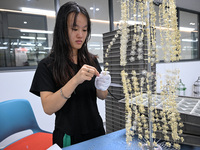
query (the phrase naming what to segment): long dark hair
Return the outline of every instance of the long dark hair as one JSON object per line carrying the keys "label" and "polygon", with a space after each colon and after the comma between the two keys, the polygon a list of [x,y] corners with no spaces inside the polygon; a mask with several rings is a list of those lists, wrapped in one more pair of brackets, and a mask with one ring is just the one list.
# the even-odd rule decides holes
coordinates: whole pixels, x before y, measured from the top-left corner
{"label": "long dark hair", "polygon": [[56,19],[56,22],[54,30],[53,41],[52,50],[50,56],[51,57],[53,57],[53,75],[55,80],[57,84],[58,85],[62,86],[75,75],[75,71],[74,71],[70,62],[71,62],[71,58],[70,58],[72,51],[68,35],[68,25],[67,23],[68,17],[70,13],[74,13],[75,14],[74,21],[73,25],[76,25],[76,19],[78,14],[81,13],[86,16],[87,20],[87,36],[85,41],[81,48],[81,49],[78,50],[78,66],[80,67],[84,65],[84,64],[88,64],[93,66],[95,65],[94,60],[95,56],[88,52],[87,43],[90,37],[91,31],[91,24],[89,15],[86,9],[83,7],[74,2],[68,2],[61,6],[61,7],[58,12]]}

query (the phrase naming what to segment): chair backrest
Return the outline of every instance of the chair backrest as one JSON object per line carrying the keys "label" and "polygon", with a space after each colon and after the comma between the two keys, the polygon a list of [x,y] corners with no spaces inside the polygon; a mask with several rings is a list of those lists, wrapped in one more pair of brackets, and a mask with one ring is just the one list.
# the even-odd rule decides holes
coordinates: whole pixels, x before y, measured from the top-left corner
{"label": "chair backrest", "polygon": [[26,130],[30,129],[34,132],[32,133],[41,132],[44,131],[40,129],[35,118],[32,108],[28,100],[22,99],[12,99],[14,100],[9,100],[1,102],[0,105],[0,142],[9,136],[15,133]]}

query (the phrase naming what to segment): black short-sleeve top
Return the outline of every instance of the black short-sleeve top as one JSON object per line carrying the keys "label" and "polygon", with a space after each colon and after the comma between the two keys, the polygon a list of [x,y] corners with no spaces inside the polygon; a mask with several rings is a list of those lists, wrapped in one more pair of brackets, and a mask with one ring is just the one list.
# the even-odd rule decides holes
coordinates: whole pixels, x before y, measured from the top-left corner
{"label": "black short-sleeve top", "polygon": [[[91,81],[85,81],[81,84],[78,85],[75,90],[72,94],[71,96],[60,110],[55,113],[56,117],[55,124],[55,128],[59,129],[69,135],[86,134],[95,129],[103,128],[103,123],[101,118],[99,114],[96,99],[97,101],[96,89],[94,85],[95,77],[96,76],[94,76]],[[51,62],[54,61],[49,57],[48,57],[44,59],[39,63],[34,76],[30,90],[34,95],[40,96],[40,92],[42,91],[46,91],[55,92],[61,88],[57,86],[53,77]],[[99,72],[100,74],[101,70],[101,68],[96,58],[95,61],[97,67],[96,68]],[[77,73],[80,68],[78,65],[72,63],[73,67],[76,71]]]}

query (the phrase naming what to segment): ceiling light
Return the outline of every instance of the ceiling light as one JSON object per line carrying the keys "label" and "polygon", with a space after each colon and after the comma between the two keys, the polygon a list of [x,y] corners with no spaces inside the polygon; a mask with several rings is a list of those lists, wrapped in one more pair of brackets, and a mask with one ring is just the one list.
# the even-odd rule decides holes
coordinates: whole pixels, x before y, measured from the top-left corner
{"label": "ceiling light", "polygon": [[103,37],[103,35],[101,34],[91,34],[92,37]]}
{"label": "ceiling light", "polygon": [[96,11],[99,11],[101,9],[97,8],[96,7]]}
{"label": "ceiling light", "polygon": [[105,20],[92,19],[90,19],[92,23],[93,22],[104,23],[109,23],[109,21]]}
{"label": "ceiling light", "polygon": [[24,21],[24,24],[27,24],[27,21]]}
{"label": "ceiling light", "polygon": [[24,32],[33,33],[40,33],[49,34],[53,34],[53,31],[39,30],[23,29],[20,29],[20,32]]}
{"label": "ceiling light", "polygon": [[24,12],[29,13],[42,15],[51,16],[55,17],[56,14],[55,11],[46,10],[42,9],[38,9],[32,8],[23,7],[21,8],[22,12]]}
{"label": "ceiling light", "polygon": [[35,44],[29,43],[22,43],[21,46],[35,46]]}
{"label": "ceiling light", "polygon": [[29,43],[22,43],[21,46],[35,46],[35,44]]}
{"label": "ceiling light", "polygon": [[46,40],[46,37],[37,37],[38,40]]}
{"label": "ceiling light", "polygon": [[95,8],[91,7],[90,6],[90,10],[93,10]]}
{"label": "ceiling light", "polygon": [[9,47],[0,47],[0,49],[7,49]]}
{"label": "ceiling light", "polygon": [[194,26],[195,24],[196,23],[192,22],[189,24]]}
{"label": "ceiling light", "polygon": [[18,45],[18,42],[14,42],[11,44],[15,45]]}
{"label": "ceiling light", "polygon": [[[20,36],[21,39],[30,39],[35,40],[35,37],[25,36]],[[46,40],[46,37],[37,37],[37,40]]]}
{"label": "ceiling light", "polygon": [[187,39],[183,39],[180,41],[187,42],[197,42],[199,40]]}
{"label": "ceiling light", "polygon": [[194,28],[190,28],[184,27],[180,27],[179,30],[182,31],[194,31],[196,29]]}
{"label": "ceiling light", "polygon": [[36,38],[34,37],[24,36],[20,36],[21,39],[30,39],[34,40]]}
{"label": "ceiling light", "polygon": [[97,44],[90,44],[89,46],[99,47],[101,45]]}
{"label": "ceiling light", "polygon": [[[128,20],[127,22],[129,25],[142,24],[146,25],[146,23],[141,21],[136,21]],[[125,21],[120,20],[119,23],[120,24],[124,22]]]}
{"label": "ceiling light", "polygon": [[44,47],[44,50],[50,50],[52,48],[50,47]]}

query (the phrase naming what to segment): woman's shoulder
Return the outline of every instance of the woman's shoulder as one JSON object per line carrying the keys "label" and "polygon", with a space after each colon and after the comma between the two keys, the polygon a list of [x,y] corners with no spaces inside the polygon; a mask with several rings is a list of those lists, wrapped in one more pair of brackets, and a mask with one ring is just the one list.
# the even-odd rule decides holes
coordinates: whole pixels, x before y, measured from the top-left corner
{"label": "woman's shoulder", "polygon": [[92,58],[93,61],[95,61],[95,63],[98,62],[98,55],[95,55],[91,53],[89,53],[91,58]]}
{"label": "woman's shoulder", "polygon": [[53,59],[52,57],[48,56],[44,58],[38,63],[38,68],[47,68],[52,69]]}
{"label": "woman's shoulder", "polygon": [[38,63],[46,63],[44,64],[52,63],[53,62],[53,58],[50,56],[48,56],[44,58]]}
{"label": "woman's shoulder", "polygon": [[47,66],[52,64],[54,59],[50,56],[48,56],[44,58],[39,62],[38,66],[39,65],[43,65],[41,64],[46,65],[47,65]]}

